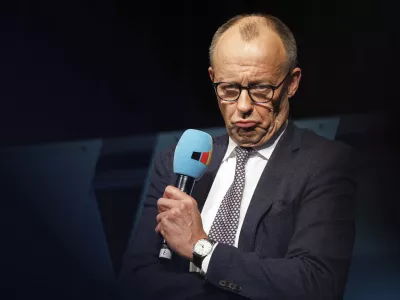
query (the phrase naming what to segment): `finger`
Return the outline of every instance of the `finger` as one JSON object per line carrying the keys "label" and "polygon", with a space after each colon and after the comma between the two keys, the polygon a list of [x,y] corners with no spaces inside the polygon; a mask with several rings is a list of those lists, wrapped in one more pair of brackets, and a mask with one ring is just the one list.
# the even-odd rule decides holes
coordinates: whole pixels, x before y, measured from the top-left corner
{"label": "finger", "polygon": [[158,230],[157,231],[158,234],[161,234],[164,239],[166,239],[165,236],[165,231],[162,227],[160,223]]}
{"label": "finger", "polygon": [[176,187],[170,185],[166,187],[163,196],[163,198],[166,198],[176,200],[184,200],[190,198],[192,198],[191,197]]}
{"label": "finger", "polygon": [[157,222],[160,223],[163,218],[169,214],[171,214],[171,212],[169,211],[164,211],[166,212],[159,213],[156,218]]}
{"label": "finger", "polygon": [[167,240],[168,234],[168,227],[169,229],[172,225],[172,224],[168,218],[168,216],[165,216],[161,221],[158,226],[159,227],[158,230],[161,235]]}
{"label": "finger", "polygon": [[162,236],[165,240],[167,239],[166,234],[166,230],[165,226],[167,226],[164,224],[169,224],[167,218],[163,218],[164,221],[161,222],[157,224],[155,231],[157,233],[161,234]]}
{"label": "finger", "polygon": [[157,202],[158,213],[161,213],[169,210],[171,208],[165,207],[167,206],[159,205]]}
{"label": "finger", "polygon": [[198,208],[197,201],[192,197],[188,195],[179,189],[173,186],[167,186],[164,192],[163,198],[173,199],[174,201],[179,200],[182,202],[183,202],[191,207]]}
{"label": "finger", "polygon": [[163,212],[169,209],[176,207],[180,208],[182,211],[189,208],[189,211],[198,211],[198,205],[195,199],[173,186],[167,186],[164,192],[164,197],[159,199],[159,213]]}
{"label": "finger", "polygon": [[155,229],[155,232],[158,233],[160,232],[160,229],[161,225],[162,224],[158,223]]}
{"label": "finger", "polygon": [[160,223],[161,222],[163,218],[168,217],[169,220],[174,223],[179,222],[179,218],[185,218],[184,214],[183,214],[181,209],[175,207],[165,212],[158,214],[156,218],[158,223]]}
{"label": "finger", "polygon": [[167,211],[175,207],[181,207],[182,205],[180,202],[180,201],[173,200],[165,198],[160,198],[157,202],[158,209],[159,213]]}
{"label": "finger", "polygon": [[161,221],[160,224],[159,222],[155,229],[155,232],[163,235],[164,237],[165,231],[165,227],[164,229],[163,225]]}

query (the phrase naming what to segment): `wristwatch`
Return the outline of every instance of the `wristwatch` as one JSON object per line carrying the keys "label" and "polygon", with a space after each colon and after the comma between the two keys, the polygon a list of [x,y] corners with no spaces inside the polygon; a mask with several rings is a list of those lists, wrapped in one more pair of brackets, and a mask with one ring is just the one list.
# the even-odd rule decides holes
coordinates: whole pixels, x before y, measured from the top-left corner
{"label": "wristwatch", "polygon": [[202,263],[202,262],[207,255],[211,252],[216,241],[213,240],[209,238],[205,238],[198,241],[197,241],[193,248],[193,264],[199,268],[201,269]]}

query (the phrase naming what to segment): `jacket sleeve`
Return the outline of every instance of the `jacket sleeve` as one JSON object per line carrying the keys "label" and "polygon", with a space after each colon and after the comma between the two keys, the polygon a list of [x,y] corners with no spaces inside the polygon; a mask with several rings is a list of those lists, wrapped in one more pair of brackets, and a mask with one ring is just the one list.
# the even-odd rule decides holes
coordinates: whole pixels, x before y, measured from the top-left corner
{"label": "jacket sleeve", "polygon": [[344,147],[329,159],[320,159],[320,165],[317,171],[310,175],[299,203],[298,213],[295,217],[294,233],[289,243],[288,249],[284,258],[260,258],[255,252],[245,253],[234,247],[223,244],[218,244],[213,253],[206,273],[207,281],[221,289],[253,299],[326,299],[342,299],[350,263],[355,237],[355,200],[356,196],[355,165],[352,158],[353,151],[349,147]]}
{"label": "jacket sleeve", "polygon": [[134,236],[129,245],[124,257],[121,271],[117,283],[116,298],[124,299],[201,299],[203,294],[208,292],[218,294],[223,292],[206,283],[203,277],[196,273],[189,273],[189,263],[186,270],[179,269],[179,263],[182,259],[168,261],[159,258],[159,253],[162,243],[162,237],[156,234],[154,230],[157,224],[156,217],[158,213],[157,208],[157,200],[162,196],[166,186],[171,183],[172,171],[172,151],[164,153],[161,153],[156,156],[147,197],[142,211],[142,215],[136,227]]}

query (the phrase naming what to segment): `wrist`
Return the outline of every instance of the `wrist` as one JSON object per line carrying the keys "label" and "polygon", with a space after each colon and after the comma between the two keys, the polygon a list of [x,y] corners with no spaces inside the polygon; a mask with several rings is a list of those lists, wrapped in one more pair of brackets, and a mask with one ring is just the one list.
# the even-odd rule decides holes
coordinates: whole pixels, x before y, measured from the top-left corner
{"label": "wrist", "polygon": [[216,243],[217,242],[207,237],[201,239],[194,245],[192,257],[192,261],[194,265],[201,269],[203,260],[212,252],[213,248]]}
{"label": "wrist", "polygon": [[188,252],[189,256],[188,256],[190,261],[193,261],[193,254],[194,248],[197,242],[203,239],[208,239],[208,237],[206,233],[204,231],[204,233],[195,238],[191,244],[190,245],[190,249],[188,249]]}

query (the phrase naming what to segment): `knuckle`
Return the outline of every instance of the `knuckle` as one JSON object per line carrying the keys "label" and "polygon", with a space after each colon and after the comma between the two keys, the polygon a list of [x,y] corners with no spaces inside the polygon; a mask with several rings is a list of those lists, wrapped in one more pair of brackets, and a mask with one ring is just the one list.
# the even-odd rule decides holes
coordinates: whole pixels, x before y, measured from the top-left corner
{"label": "knuckle", "polygon": [[179,207],[178,208],[182,210],[185,210],[186,206],[186,202],[184,201],[180,201],[179,203]]}
{"label": "knuckle", "polygon": [[173,212],[173,216],[175,216],[175,217],[180,215],[182,212],[179,208],[174,208]]}
{"label": "knuckle", "polygon": [[197,201],[196,200],[192,198],[191,201],[192,206],[196,208],[198,207]]}

